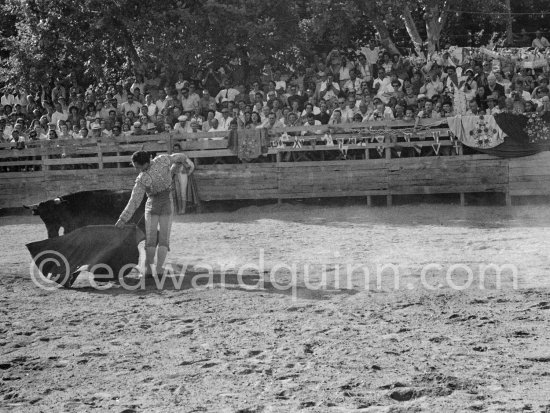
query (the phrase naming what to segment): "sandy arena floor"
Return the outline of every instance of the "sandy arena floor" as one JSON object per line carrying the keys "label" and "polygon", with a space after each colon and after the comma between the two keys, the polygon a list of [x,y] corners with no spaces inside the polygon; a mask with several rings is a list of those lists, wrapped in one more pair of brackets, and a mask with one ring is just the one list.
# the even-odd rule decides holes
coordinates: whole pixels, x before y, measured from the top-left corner
{"label": "sandy arena floor", "polygon": [[[30,258],[24,243],[46,238],[45,226],[35,217],[0,217],[2,235],[0,285],[0,412],[415,412],[510,411],[550,412],[550,207],[468,207],[428,205],[381,208],[284,205],[246,208],[233,213],[217,213],[176,217],[168,261],[180,276],[170,278],[162,291],[152,286],[132,292],[110,283],[104,291],[90,288],[84,276],[78,283],[81,288],[46,291],[35,286],[29,277]],[[482,267],[493,264],[484,274]]]}

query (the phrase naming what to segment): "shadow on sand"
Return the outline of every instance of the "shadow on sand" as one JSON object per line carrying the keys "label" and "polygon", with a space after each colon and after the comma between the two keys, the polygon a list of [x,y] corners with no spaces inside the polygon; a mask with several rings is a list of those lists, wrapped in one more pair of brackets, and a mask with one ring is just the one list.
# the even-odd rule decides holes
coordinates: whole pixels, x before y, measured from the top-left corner
{"label": "shadow on sand", "polygon": [[307,286],[285,281],[276,281],[268,280],[256,274],[249,274],[241,275],[234,273],[210,273],[188,270],[184,273],[176,272],[145,281],[136,277],[126,277],[116,282],[105,283],[99,278],[95,278],[98,288],[94,286],[75,288],[76,291],[102,295],[109,295],[113,296],[133,294],[133,295],[154,294],[161,295],[168,291],[182,291],[195,290],[200,291],[216,289],[222,289],[230,291],[238,291],[250,293],[261,293],[276,294],[300,299],[319,300],[329,299],[333,296],[342,294],[353,295],[359,291],[348,289],[335,289],[319,285]]}

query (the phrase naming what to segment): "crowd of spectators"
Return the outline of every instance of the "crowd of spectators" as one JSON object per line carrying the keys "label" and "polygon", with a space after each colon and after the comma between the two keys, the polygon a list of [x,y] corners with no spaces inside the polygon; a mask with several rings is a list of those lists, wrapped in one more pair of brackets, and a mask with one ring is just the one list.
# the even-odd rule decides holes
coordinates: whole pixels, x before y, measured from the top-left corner
{"label": "crowd of spectators", "polygon": [[[146,79],[141,75],[111,84],[101,82],[83,86],[75,79],[56,79],[51,85],[29,88],[19,85],[5,86],[1,97],[0,122],[1,142],[10,142],[18,149],[35,140],[104,138],[165,132],[184,133],[222,131],[234,129],[268,128],[390,120],[414,121],[423,118],[437,119],[456,115],[542,112],[550,109],[549,102],[548,67],[535,70],[522,68],[503,71],[488,58],[461,64],[448,52],[442,52],[427,62],[388,53],[371,40],[369,45],[351,54],[336,50],[317,56],[308,64],[291,72],[272,69],[269,65],[248,84],[232,81],[229,71],[208,69],[198,71],[189,79],[179,72],[177,81],[171,83],[163,79]],[[542,48],[549,42],[538,33],[536,40]]]}

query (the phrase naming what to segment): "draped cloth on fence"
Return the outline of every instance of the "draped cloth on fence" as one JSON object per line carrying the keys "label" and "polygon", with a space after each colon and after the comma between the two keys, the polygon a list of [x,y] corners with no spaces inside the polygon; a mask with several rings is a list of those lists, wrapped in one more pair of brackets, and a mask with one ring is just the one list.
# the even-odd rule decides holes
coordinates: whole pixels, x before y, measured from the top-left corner
{"label": "draped cloth on fence", "polygon": [[268,152],[268,137],[266,129],[243,129],[245,130],[233,131],[230,135],[230,145],[240,160],[247,161],[253,160]]}
{"label": "draped cloth on fence", "polygon": [[450,131],[465,145],[487,154],[505,158],[519,157],[533,155],[547,149],[550,142],[550,112],[542,116],[533,113],[528,115],[508,114],[497,114],[493,116],[467,116],[447,118]]}
{"label": "draped cloth on fence", "polygon": [[117,229],[112,225],[96,225],[77,229],[66,235],[41,241],[33,242],[26,245],[37,267],[43,275],[56,283],[69,288],[75,280],[81,267],[87,266],[90,272],[94,266],[98,266],[97,270],[92,272],[96,275],[106,275],[110,272],[117,280],[119,275],[124,275],[131,271],[132,267],[139,263],[139,256],[138,243],[145,239],[144,233],[134,225],[129,225],[121,229]]}

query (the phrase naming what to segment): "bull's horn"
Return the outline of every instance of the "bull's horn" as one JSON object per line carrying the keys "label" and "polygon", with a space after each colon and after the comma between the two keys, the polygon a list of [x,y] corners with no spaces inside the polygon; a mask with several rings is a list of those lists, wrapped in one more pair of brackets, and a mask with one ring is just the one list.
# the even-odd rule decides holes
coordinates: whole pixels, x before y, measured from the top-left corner
{"label": "bull's horn", "polygon": [[35,209],[37,208],[39,204],[25,205],[23,203],[23,207],[26,209]]}

